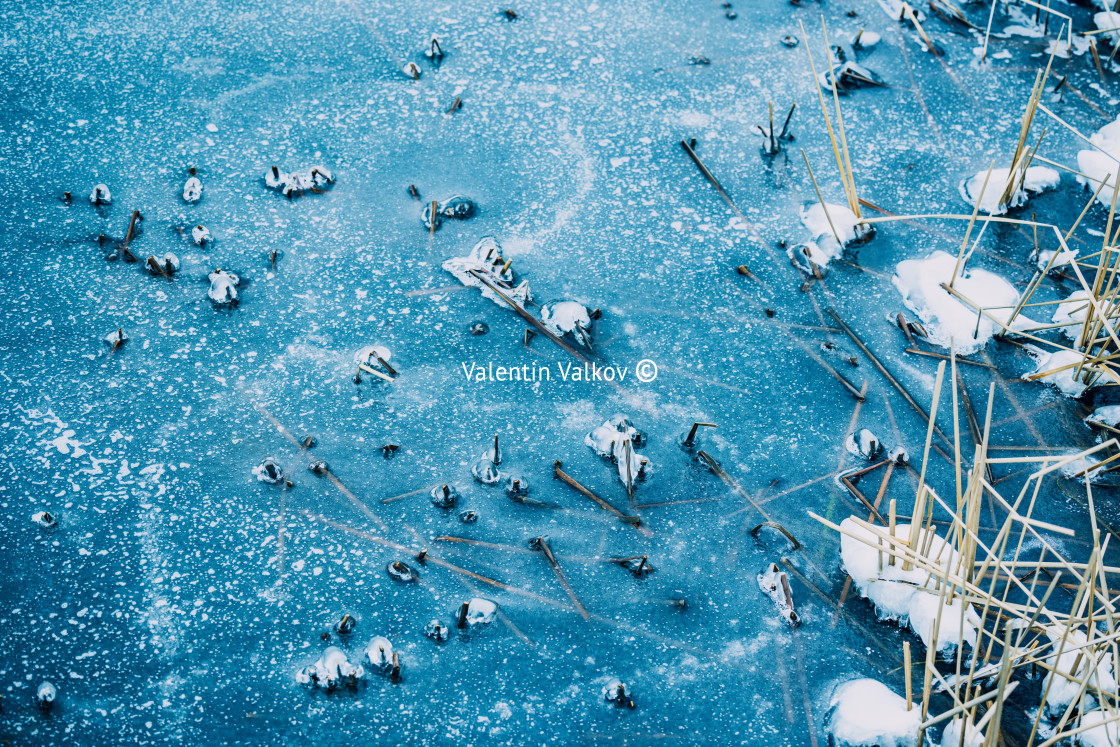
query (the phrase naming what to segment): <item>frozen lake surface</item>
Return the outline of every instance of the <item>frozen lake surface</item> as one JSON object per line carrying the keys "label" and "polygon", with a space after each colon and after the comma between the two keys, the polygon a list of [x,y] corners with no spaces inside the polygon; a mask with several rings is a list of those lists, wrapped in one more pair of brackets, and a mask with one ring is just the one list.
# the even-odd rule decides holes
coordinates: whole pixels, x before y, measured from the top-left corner
{"label": "frozen lake surface", "polygon": [[[806,515],[810,510],[837,522],[864,508],[834,476],[865,464],[843,447],[846,434],[866,428],[919,459],[927,426],[824,310],[832,307],[927,409],[939,360],[910,353],[892,317],[907,310],[891,280],[897,262],[958,250],[966,224],[938,219],[884,224],[815,280],[791,266],[784,247],[810,239],[800,208],[816,198],[801,147],[828,202],[845,202],[804,46],[823,64],[822,11],[834,41],[864,29],[882,38],[857,56],[885,85],[853,89],[840,99],[859,196],[890,213],[971,213],[957,190],[962,179],[1011,162],[1024,105],[1061,19],[1034,25],[1034,8],[998,5],[987,65],[975,65],[989,7],[963,6],[976,31],[928,12],[923,25],[940,57],[875,1],[804,3],[535,3],[505,8],[484,3],[145,1],[6,4],[0,11],[0,158],[3,334],[0,338],[0,548],[0,738],[14,744],[721,743],[823,746],[832,688],[853,677],[876,677],[900,692],[902,641],[921,642],[851,593],[837,612],[845,584],[836,537]],[[1081,419],[1113,394],[1096,388],[1074,401],[1044,383],[1019,381],[1035,364],[1020,344],[995,340],[960,371],[980,418],[994,380],[994,446],[1054,451],[1095,442]],[[628,369],[623,382],[563,381],[558,367],[583,364],[539,333],[525,345],[525,321],[441,269],[490,234],[538,304],[571,300],[603,313],[593,324],[593,363]],[[1086,53],[1055,59],[1044,103],[1087,136],[1116,116],[1118,81],[1102,39],[1103,77]],[[1030,227],[991,223],[970,263],[1024,287],[1034,272]],[[625,472],[584,443],[588,434],[618,413],[629,416],[649,472],[628,497]],[[1010,213],[1069,227],[1091,195],[1065,172],[1058,186]],[[1080,553],[1087,521],[1078,491],[1052,479],[1042,495],[1045,520],[1077,529],[1061,546]],[[326,692],[296,681],[332,645],[367,671],[358,686]],[[522,503],[471,475],[498,433],[504,471],[531,486]],[[800,626],[793,629],[755,579],[786,557]],[[290,172],[323,166],[335,182],[291,199],[264,184],[271,166]],[[1024,745],[1039,684],[1021,686],[1003,720],[1007,733]],[[1071,165],[1084,142],[1050,120],[1039,155]],[[472,199],[476,215],[424,228],[424,206],[459,194]],[[551,370],[549,381],[477,381],[464,370],[493,365]],[[355,372],[355,352],[370,344],[388,349],[395,381]],[[401,665],[398,683],[364,657],[375,635],[389,639]],[[1109,211],[1095,204],[1069,242],[1094,252]],[[215,268],[237,275],[238,305],[217,307],[207,296]],[[781,154],[762,154],[769,101],[779,125],[796,102]],[[460,606],[476,596],[498,603],[493,622],[457,627]],[[727,206],[679,144],[688,138],[752,227]],[[641,524],[629,525],[553,475],[557,459],[565,473]],[[917,474],[899,469],[885,493],[909,512]],[[1120,526],[1113,488],[1095,488],[1099,520]],[[933,455],[928,480],[951,495],[951,461]],[[1056,0],[1079,32],[1091,28],[1092,8]],[[252,471],[271,456],[293,485],[262,482]],[[120,248],[135,209],[143,216],[129,263]],[[460,494],[453,509],[435,507],[428,493],[447,484]],[[606,559],[647,555],[653,573],[635,573]],[[181,264],[173,277],[141,266],[170,252]],[[617,677],[635,708],[606,702],[603,690]],[[862,404],[819,364],[823,360],[867,393]],[[41,681],[58,688],[48,712],[34,704]],[[182,199],[192,166],[203,188],[197,203]],[[709,422],[690,451],[679,443],[693,422]],[[1047,300],[1077,287],[1059,278],[1041,286]],[[402,584],[386,568],[402,560],[419,578]],[[769,518],[798,539],[800,550],[771,528],[750,531]],[[444,643],[424,634],[432,619],[451,629]],[[438,63],[422,54],[435,34],[446,54]],[[111,189],[111,204],[89,204],[96,183]],[[636,380],[642,359],[657,363],[656,380]],[[564,577],[557,574],[535,538],[543,536]],[[695,451],[708,453],[730,480],[724,482]],[[51,529],[31,521],[42,510],[58,520]],[[357,624],[344,636],[335,627],[345,614]],[[200,246],[191,237],[200,224],[212,237]],[[879,472],[860,487],[875,496]],[[1009,25],[1040,33],[1003,35]]]}

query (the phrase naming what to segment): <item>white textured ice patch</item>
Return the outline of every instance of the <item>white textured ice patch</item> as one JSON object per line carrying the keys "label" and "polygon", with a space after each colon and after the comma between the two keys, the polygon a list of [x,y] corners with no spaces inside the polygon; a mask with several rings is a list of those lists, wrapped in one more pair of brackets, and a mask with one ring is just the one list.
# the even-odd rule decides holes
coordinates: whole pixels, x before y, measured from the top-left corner
{"label": "white textured ice patch", "polygon": [[1034,379],[1054,386],[1064,395],[1075,398],[1080,397],[1087,387],[1085,383],[1076,378],[1077,366],[1084,358],[1074,351],[1066,350],[1047,351],[1033,345],[1028,345],[1024,347],[1035,361],[1036,365],[1034,370],[1027,373],[1023,378],[1034,376],[1041,373],[1052,372],[1038,379]]}
{"label": "white textured ice patch", "polygon": [[[915,567],[904,571],[901,559],[892,566],[886,553],[881,555],[875,546],[879,539],[871,532],[849,518],[840,525],[845,531],[871,542],[871,546],[847,534],[841,535],[841,558],[844,569],[851,577],[858,592],[874,604],[880,617],[909,624],[927,647],[931,645],[941,599],[929,572]],[[961,602],[959,598],[952,602],[946,601],[941,611],[940,626],[937,632],[938,651],[950,651],[962,642],[975,645],[980,618],[970,604],[966,611],[962,630],[960,608]],[[923,530],[918,533],[919,548],[928,545],[926,556],[947,569],[954,567],[958,554],[933,532]],[[910,534],[910,524],[897,524],[893,535],[905,542]]]}
{"label": "white textured ice patch", "polygon": [[[892,282],[902,295],[905,305],[919,317],[929,332],[930,342],[947,348],[954,340],[958,354],[966,355],[981,349],[999,329],[998,325],[986,316],[981,316],[977,324],[978,314],[940,286],[951,282],[957,258],[943,251],[936,251],[924,259],[906,260],[898,264]],[[980,269],[959,272],[953,287],[962,295],[985,309],[993,317],[1006,323],[1019,299],[1019,293],[1011,283],[999,275]],[[1012,327],[1018,329],[1034,326],[1033,322],[1020,314]]]}
{"label": "white textured ice patch", "polygon": [[[1086,176],[1078,176],[1079,183],[1086,184],[1095,191],[1098,185],[1106,179],[1110,179],[1120,166],[1120,116],[1112,122],[1108,123],[1090,137],[1090,142],[1095,148],[1080,151],[1077,157],[1079,171]],[[1106,207],[1110,207],[1113,199],[1113,184],[1107,184],[1097,194],[1097,200]]]}
{"label": "white textured ice patch", "polygon": [[916,744],[917,734],[922,720],[920,703],[914,703],[908,712],[905,699],[877,680],[864,678],[850,681],[839,685],[833,693],[830,703],[831,715],[828,728],[837,745],[844,747],[910,747]]}
{"label": "white textured ice patch", "polygon": [[[986,169],[962,181],[959,187],[960,196],[970,205],[975,207],[977,199],[981,198],[980,210],[995,215],[1004,214],[1008,208],[1023,206],[1027,201],[1030,193],[1040,193],[1046,190],[1056,188],[1060,182],[1060,177],[1056,169],[1040,166],[1027,167],[1025,179],[1020,169],[1016,169],[1014,178],[1010,169],[992,169],[990,178]],[[1015,182],[1013,190],[1006,205],[999,203],[1011,180]],[[987,178],[987,187],[983,186]],[[980,194],[983,187],[982,200]]]}

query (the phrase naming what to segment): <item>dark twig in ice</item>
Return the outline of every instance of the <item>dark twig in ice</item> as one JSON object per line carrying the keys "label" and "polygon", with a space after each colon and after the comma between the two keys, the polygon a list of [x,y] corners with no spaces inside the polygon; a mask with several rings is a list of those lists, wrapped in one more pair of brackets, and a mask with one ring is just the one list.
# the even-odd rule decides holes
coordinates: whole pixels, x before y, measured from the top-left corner
{"label": "dark twig in ice", "polygon": [[140,214],[139,210],[134,210],[132,214],[126,234],[121,246],[121,250],[125,257],[126,261],[131,262],[137,261],[137,257],[129,250],[129,244],[134,237],[134,233],[137,226],[137,222],[143,219],[142,215]]}
{"label": "dark twig in ice", "polygon": [[[840,328],[845,332],[891,384],[903,397],[907,402],[923,419],[926,423],[930,424],[930,416],[925,410],[909,393],[902,385],[885,367],[848,325],[841,319],[833,308],[824,309],[833,319]],[[932,429],[947,445],[951,445],[950,441],[934,423]]]}
{"label": "dark twig in ice", "polygon": [[718,428],[718,424],[703,422],[694,422],[682,443],[686,448],[690,448],[694,445],[694,441],[699,427],[705,427]]}
{"label": "dark twig in ice", "polygon": [[841,382],[850,393],[860,402],[865,401],[865,393],[839,372],[830,365],[807,345],[798,338],[793,336],[787,337],[800,348],[811,358]]}
{"label": "dark twig in ice", "polygon": [[626,514],[622,512],[572,478],[562,470],[562,464],[558,459],[554,464],[554,475],[563,482],[597,503],[604,509],[612,513],[625,523],[634,527],[639,530],[652,536],[648,529],[641,525],[640,517]]}
{"label": "dark twig in ice", "polygon": [[784,536],[791,542],[793,550],[799,550],[802,546],[800,542],[786,529],[779,523],[771,521],[766,521],[757,525],[749,532],[752,536],[757,538],[759,530],[764,527],[769,527],[776,530]]}
{"label": "dark twig in ice", "polygon": [[779,562],[788,573],[832,607],[839,614],[856,630],[860,632],[866,639],[874,643],[880,650],[884,654],[892,660],[896,666],[901,666],[902,662],[893,647],[889,646],[876,635],[857,620],[845,609],[813,583],[792,565],[788,558],[782,557]]}
{"label": "dark twig in ice", "polygon": [[584,620],[589,619],[589,614],[580,601],[567,579],[560,565],[549,546],[546,537],[536,537],[529,541],[530,548],[542,552],[556,575],[558,580],[576,609]]}
{"label": "dark twig in ice", "polygon": [[589,359],[548,329],[546,326],[495,285],[483,274],[473,269],[468,269],[467,272],[485,285],[505,302],[523,319],[531,324],[539,332],[547,337],[583,363],[591,364]]}
{"label": "dark twig in ice", "polygon": [[773,522],[774,520],[762,506],[743,489],[741,485],[728,474],[711,455],[704,451],[698,451],[697,455],[709,468],[716,475],[729,487],[746,499],[767,521]]}
{"label": "dark twig in ice", "polygon": [[[935,352],[923,350],[917,348],[909,347],[905,349],[905,353],[915,354],[945,360],[951,360],[951,356]],[[963,363],[990,369],[995,369],[992,365],[959,357],[956,359],[958,363]]]}

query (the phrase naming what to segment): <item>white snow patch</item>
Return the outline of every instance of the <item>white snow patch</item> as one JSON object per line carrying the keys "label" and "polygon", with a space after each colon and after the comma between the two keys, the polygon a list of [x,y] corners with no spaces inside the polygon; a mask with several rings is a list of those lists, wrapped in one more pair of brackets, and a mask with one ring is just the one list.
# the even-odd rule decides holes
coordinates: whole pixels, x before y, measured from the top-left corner
{"label": "white snow patch", "polygon": [[831,715],[828,728],[837,745],[855,747],[909,747],[916,744],[917,735],[921,722],[921,703],[913,703],[911,709],[907,710],[906,700],[879,681],[865,677],[838,685],[830,701]]}
{"label": "white snow patch", "polygon": [[[881,555],[874,545],[880,541],[873,533],[848,518],[840,526],[848,533],[868,539],[871,546],[845,533],[841,537],[841,556],[843,567],[851,577],[859,593],[874,604],[881,618],[908,623],[927,647],[931,645],[941,599],[929,572],[915,567],[907,571],[899,559],[892,567],[886,554]],[[965,612],[963,630],[961,626],[960,598],[946,602],[941,612],[940,626],[937,636],[938,651],[950,651],[962,642],[974,646],[981,619],[970,604]],[[918,546],[923,547],[928,543],[927,558],[947,569],[953,568],[958,554],[933,532],[923,529],[918,535]],[[896,524],[894,536],[907,542],[910,532],[910,524]]]}
{"label": "white snow patch", "polygon": [[[1026,169],[1025,179],[1020,169],[1016,169],[1013,177],[1010,169],[992,169],[990,177],[987,170],[979,172],[961,182],[959,192],[963,200],[974,208],[983,188],[983,196],[980,203],[980,210],[993,215],[1000,215],[1006,212],[1009,207],[1019,207],[1027,202],[1030,193],[1040,193],[1048,189],[1056,188],[1060,182],[1060,175],[1055,169],[1043,166],[1031,166]],[[1008,203],[1001,205],[1000,201],[1009,183],[1022,181],[1011,194]],[[987,187],[983,186],[987,178]]]}
{"label": "white snow patch", "polygon": [[[967,355],[981,349],[999,329],[998,325],[986,316],[981,315],[977,324],[978,314],[940,286],[951,282],[957,258],[939,249],[924,259],[906,260],[898,264],[892,282],[902,295],[905,305],[918,316],[928,331],[930,342],[947,348],[955,340],[958,354]],[[958,292],[983,308],[993,317],[1005,323],[1019,300],[1019,293],[1012,284],[1001,276],[981,269],[973,269],[959,273],[953,286]],[[1012,327],[1018,329],[1035,325],[1020,313]]]}

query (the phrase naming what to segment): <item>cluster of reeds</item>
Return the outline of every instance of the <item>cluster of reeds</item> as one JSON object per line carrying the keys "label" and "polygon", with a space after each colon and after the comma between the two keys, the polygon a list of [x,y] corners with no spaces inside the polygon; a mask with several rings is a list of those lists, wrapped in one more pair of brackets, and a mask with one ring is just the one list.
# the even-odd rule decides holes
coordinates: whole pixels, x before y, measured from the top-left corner
{"label": "cluster of reeds", "polygon": [[[1042,486],[1056,475],[1085,465],[1096,452],[1116,447],[1115,439],[1076,453],[1002,457],[989,456],[994,382],[990,389],[984,426],[967,470],[962,456],[955,356],[951,362],[955,500],[945,501],[926,482],[926,470],[947,364],[939,364],[915,503],[910,517],[897,516],[892,500],[890,519],[851,517],[863,533],[856,533],[812,513],[815,520],[879,552],[880,563],[924,570],[930,577],[921,590],[938,598],[938,610],[922,670],[920,746],[926,738],[926,730],[949,719],[962,719],[970,734],[982,733],[985,747],[1001,744],[1001,716],[1018,681],[1043,671],[1041,700],[1045,704],[1033,718],[1030,744],[1050,745],[1091,728],[1120,728],[1120,694],[1106,686],[1120,670],[1120,623],[1114,577],[1120,570],[1103,563],[1111,535],[1103,537],[1094,509],[1092,488],[1086,468],[1072,476],[1082,481],[1091,530],[1083,561],[1071,559],[1054,537],[1073,538],[1074,531],[1034,517]],[[938,637],[948,604],[964,629],[966,613],[980,616],[976,641],[969,654],[961,644],[951,659],[938,661]],[[1032,470],[1015,495],[1006,495],[992,484],[987,472],[993,464]],[[939,714],[929,713],[932,692],[947,693],[953,704]],[[949,517],[946,543],[934,543],[935,515]],[[895,521],[910,520],[907,536],[895,536]],[[905,672],[908,704],[913,701],[910,667]],[[1050,715],[1044,738],[1039,734],[1046,713]],[[991,516],[992,526],[981,526],[983,516]],[[1060,688],[1064,691],[1059,702],[1051,695]],[[1081,722],[1087,712],[1094,712],[1093,720]]]}

